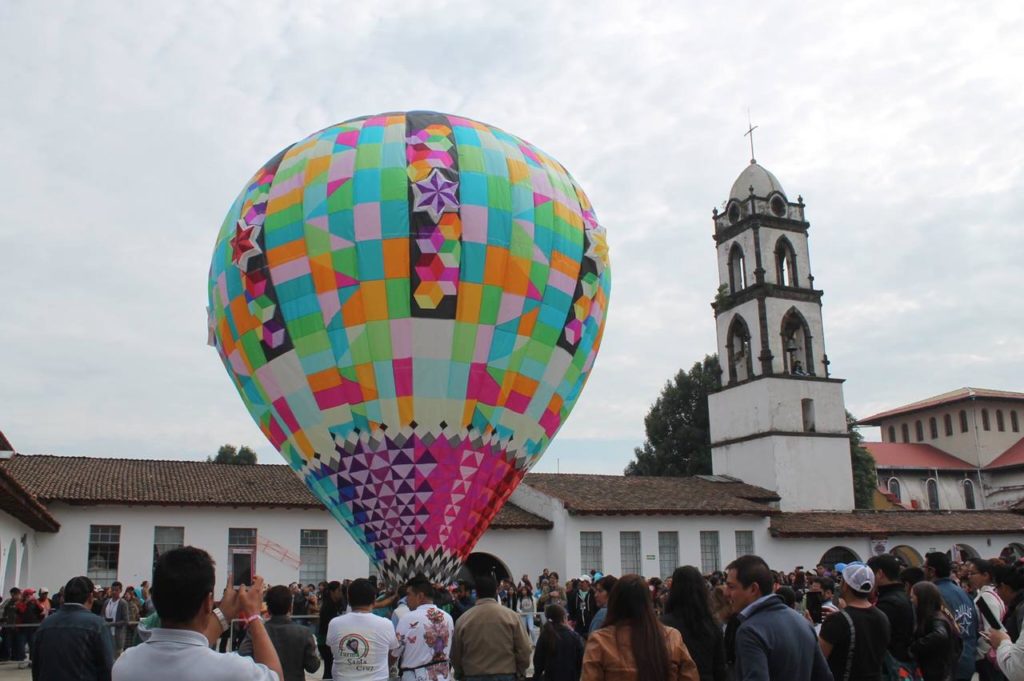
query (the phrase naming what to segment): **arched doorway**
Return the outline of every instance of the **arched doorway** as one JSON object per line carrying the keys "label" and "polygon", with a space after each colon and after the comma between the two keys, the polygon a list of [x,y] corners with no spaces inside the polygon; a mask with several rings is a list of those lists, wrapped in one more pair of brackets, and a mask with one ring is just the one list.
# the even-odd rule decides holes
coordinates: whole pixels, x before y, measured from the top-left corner
{"label": "arched doorway", "polygon": [[852,550],[847,547],[841,546],[835,546],[826,551],[818,563],[823,565],[831,571],[837,563],[847,563],[861,561],[860,557]]}
{"label": "arched doorway", "polygon": [[899,545],[890,549],[889,553],[895,557],[906,567],[921,567],[924,563],[922,555],[912,547],[908,545]]}
{"label": "arched doorway", "polygon": [[511,571],[503,561],[492,554],[477,552],[470,554],[457,576],[458,580],[463,581],[473,582],[477,576],[485,575],[490,576],[498,583],[502,580],[511,578]]}
{"label": "arched doorway", "polygon": [[1015,563],[1024,557],[1024,544],[1013,542],[1004,547],[999,556],[1010,563]]}
{"label": "arched doorway", "polygon": [[[961,562],[973,558],[981,558],[979,552],[969,545],[965,544],[956,544],[955,547],[960,556],[954,560]],[[945,555],[949,556],[953,561],[954,558],[951,551],[947,551]]]}
{"label": "arched doorway", "polygon": [[17,586],[16,580],[17,556],[17,540],[12,538],[8,550],[6,564],[3,581],[3,595],[8,594],[10,589]]}

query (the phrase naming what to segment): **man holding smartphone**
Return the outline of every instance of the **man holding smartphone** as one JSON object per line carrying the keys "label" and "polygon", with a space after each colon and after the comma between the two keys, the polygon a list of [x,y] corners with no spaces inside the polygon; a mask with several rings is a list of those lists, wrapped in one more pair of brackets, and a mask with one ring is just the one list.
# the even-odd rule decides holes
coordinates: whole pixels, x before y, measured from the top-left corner
{"label": "man holding smartphone", "polygon": [[[207,552],[194,547],[184,547],[163,553],[155,564],[151,592],[161,626],[154,629],[146,642],[125,652],[113,667],[112,681],[185,681],[193,679],[207,681],[281,681],[283,674],[277,654],[260,614],[264,579],[254,576],[252,587],[226,588],[219,608],[213,608],[215,579],[214,562]],[[253,658],[246,658],[233,653],[225,654],[214,651],[211,647],[236,616],[244,620],[252,640]]]}

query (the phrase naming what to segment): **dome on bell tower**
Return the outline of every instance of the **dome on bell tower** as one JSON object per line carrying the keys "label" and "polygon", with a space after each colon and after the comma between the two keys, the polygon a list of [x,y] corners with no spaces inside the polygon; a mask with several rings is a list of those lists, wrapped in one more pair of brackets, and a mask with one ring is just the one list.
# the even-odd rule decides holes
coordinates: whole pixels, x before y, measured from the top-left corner
{"label": "dome on bell tower", "polygon": [[778,192],[785,196],[785,192],[778,180],[773,174],[752,159],[750,164],[742,171],[733,184],[729,194],[730,199],[744,200],[748,198],[752,187],[754,195],[761,197],[767,197],[773,193]]}

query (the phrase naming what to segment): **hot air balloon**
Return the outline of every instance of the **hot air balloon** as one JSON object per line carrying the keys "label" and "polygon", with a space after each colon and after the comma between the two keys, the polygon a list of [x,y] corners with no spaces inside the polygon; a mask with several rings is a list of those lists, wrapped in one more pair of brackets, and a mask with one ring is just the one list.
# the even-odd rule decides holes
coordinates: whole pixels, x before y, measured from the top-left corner
{"label": "hot air balloon", "polygon": [[606,236],[584,191],[557,161],[532,145],[497,128],[454,115],[415,111],[361,117],[331,126],[284,149],[256,172],[232,205],[218,234],[209,277],[210,337],[249,412],[272,444],[392,583],[420,572],[439,581],[450,580],[530,467],[537,462],[577,401],[599,349],[611,287]]}

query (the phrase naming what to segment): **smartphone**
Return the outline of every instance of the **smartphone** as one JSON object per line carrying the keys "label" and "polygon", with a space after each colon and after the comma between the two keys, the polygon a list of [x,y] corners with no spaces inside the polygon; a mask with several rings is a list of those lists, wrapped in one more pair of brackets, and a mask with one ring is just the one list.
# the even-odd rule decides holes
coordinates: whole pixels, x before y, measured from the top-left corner
{"label": "smartphone", "polygon": [[806,595],[806,606],[812,620],[816,624],[820,624],[822,621],[822,596],[821,592],[808,591]]}
{"label": "smartphone", "polygon": [[252,557],[247,554],[237,553],[232,555],[232,586],[236,588],[240,586],[251,586],[252,582]]}

